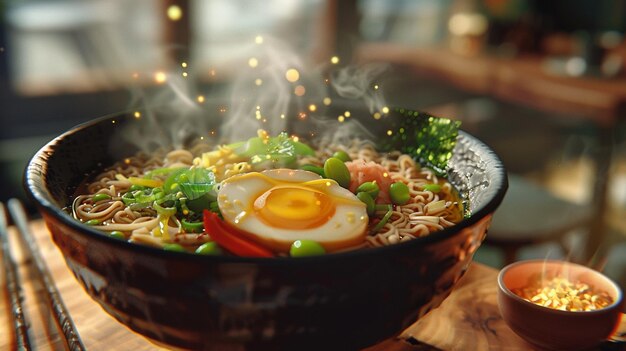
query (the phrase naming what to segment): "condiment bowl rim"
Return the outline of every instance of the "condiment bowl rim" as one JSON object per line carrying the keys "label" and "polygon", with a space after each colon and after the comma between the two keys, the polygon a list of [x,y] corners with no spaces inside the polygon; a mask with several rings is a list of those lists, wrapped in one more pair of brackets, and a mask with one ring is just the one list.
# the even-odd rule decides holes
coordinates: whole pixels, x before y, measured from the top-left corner
{"label": "condiment bowl rim", "polygon": [[[554,314],[568,316],[577,316],[599,314],[606,313],[608,310],[613,309],[621,304],[623,297],[623,293],[619,286],[611,279],[602,273],[586,266],[572,262],[555,259],[533,259],[529,260],[526,260],[514,262],[504,267],[499,271],[497,279],[499,290],[506,295],[523,304],[538,311]],[[553,263],[576,266],[585,270],[592,274],[599,276],[601,279],[605,280],[613,286],[616,292],[616,295],[612,303],[600,309],[589,311],[572,311],[552,309],[552,308],[541,306],[524,299],[510,290],[504,282],[504,277],[510,269],[519,266],[537,263]]]}

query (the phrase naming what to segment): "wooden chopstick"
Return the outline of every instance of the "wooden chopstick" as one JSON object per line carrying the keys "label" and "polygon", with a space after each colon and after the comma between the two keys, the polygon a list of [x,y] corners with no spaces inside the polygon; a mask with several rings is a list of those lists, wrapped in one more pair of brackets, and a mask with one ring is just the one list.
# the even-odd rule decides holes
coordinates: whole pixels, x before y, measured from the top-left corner
{"label": "wooden chopstick", "polygon": [[27,215],[20,201],[16,199],[10,199],[8,202],[9,211],[20,234],[20,244],[23,249],[32,259],[34,270],[34,278],[38,280],[44,287],[44,296],[58,327],[61,331],[68,349],[72,351],[77,351],[86,349],[56,287],[53,279],[37,246],[36,241],[29,228]]}
{"label": "wooden chopstick", "polygon": [[22,303],[24,296],[20,281],[16,263],[11,252],[8,236],[8,222],[5,210],[5,206],[0,201],[0,243],[2,250],[3,266],[6,279],[5,289],[10,301],[11,315],[14,327],[16,345],[16,349],[21,350],[32,350],[28,332],[28,323],[25,316]]}

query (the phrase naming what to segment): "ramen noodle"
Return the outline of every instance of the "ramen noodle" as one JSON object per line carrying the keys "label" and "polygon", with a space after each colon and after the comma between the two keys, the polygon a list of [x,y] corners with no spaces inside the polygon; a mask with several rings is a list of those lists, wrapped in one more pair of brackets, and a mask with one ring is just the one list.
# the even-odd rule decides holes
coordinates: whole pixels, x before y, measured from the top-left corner
{"label": "ramen noodle", "polygon": [[208,149],[206,145],[191,148],[140,154],[124,159],[89,181],[74,198],[70,211],[74,218],[114,237],[136,243],[175,251],[248,256],[293,256],[334,252],[389,245],[428,235],[458,223],[463,217],[462,203],[453,186],[430,169],[421,166],[410,156],[399,152],[379,153],[372,142],[353,139],[348,145],[322,141],[315,149],[284,134],[272,138],[260,130],[259,136],[243,142]]}

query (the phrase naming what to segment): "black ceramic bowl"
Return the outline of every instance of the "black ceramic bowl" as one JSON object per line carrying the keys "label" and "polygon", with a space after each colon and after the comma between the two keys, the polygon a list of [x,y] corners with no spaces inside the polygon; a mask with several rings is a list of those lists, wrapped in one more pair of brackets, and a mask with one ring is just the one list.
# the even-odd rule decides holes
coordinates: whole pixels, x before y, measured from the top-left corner
{"label": "black ceramic bowl", "polygon": [[[372,345],[397,334],[443,301],[466,270],[485,235],[493,214],[503,197],[507,187],[506,172],[498,158],[485,144],[461,131],[450,165],[449,179],[468,197],[471,215],[456,226],[431,235],[391,246],[301,259],[277,258],[273,259],[203,256],[165,251],[112,239],[74,220],[62,209],[69,205],[76,187],[93,173],[137,151],[123,142],[119,132],[130,125],[143,123],[147,118],[136,119],[130,112],[98,119],[74,128],[50,142],[35,155],[26,170],[25,186],[42,214],[56,244],[62,252],[69,267],[88,293],[110,314],[133,330],[156,342],[184,349],[221,350],[225,349],[350,350]],[[292,124],[289,128],[310,131],[303,120]]]}

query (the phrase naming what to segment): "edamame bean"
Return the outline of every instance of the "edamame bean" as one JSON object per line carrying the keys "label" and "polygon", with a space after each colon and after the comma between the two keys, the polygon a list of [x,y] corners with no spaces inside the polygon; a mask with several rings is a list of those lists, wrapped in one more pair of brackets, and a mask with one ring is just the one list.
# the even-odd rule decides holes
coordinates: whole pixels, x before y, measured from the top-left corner
{"label": "edamame bean", "polygon": [[341,151],[336,151],[332,156],[332,157],[340,159],[343,162],[347,162],[352,160],[350,156],[344,151],[339,150]]}
{"label": "edamame bean", "polygon": [[322,167],[318,167],[313,165],[308,164],[300,167],[303,170],[313,172],[325,178],[324,170]]}
{"label": "edamame bean", "polygon": [[424,186],[424,190],[434,192],[432,193],[437,193],[441,191],[441,186],[438,184],[427,184]]}
{"label": "edamame bean", "polygon": [[356,195],[358,199],[366,205],[366,210],[368,215],[370,216],[374,215],[375,211],[375,203],[369,193],[365,192],[358,192]]}
{"label": "edamame bean", "polygon": [[119,231],[113,231],[111,232],[110,232],[109,236],[116,239],[125,240],[126,238],[125,234],[123,232]]}
{"label": "edamame bean", "polygon": [[102,193],[98,193],[93,196],[92,201],[95,203],[105,200],[107,200],[111,199],[111,195],[110,197],[108,194]]}
{"label": "edamame bean", "polygon": [[195,250],[195,253],[201,255],[221,255],[222,251],[218,244],[214,241],[210,241],[202,244]]}
{"label": "edamame bean", "polygon": [[92,219],[87,221],[86,220],[85,224],[93,226],[101,224],[101,221],[97,219]]}
{"label": "edamame bean", "polygon": [[369,194],[374,201],[377,197],[379,193],[379,188],[378,184],[374,181],[369,181],[371,182],[365,182],[358,186],[356,190],[357,194],[360,192],[365,192]]}
{"label": "edamame bean", "polygon": [[184,252],[185,252],[185,250],[182,245],[174,243],[169,243],[171,244],[166,244],[163,246],[163,250],[167,251]]}
{"label": "edamame bean", "polygon": [[304,257],[309,256],[322,255],[326,253],[326,251],[322,245],[315,241],[311,240],[297,240],[291,245],[290,252],[290,257]]}
{"label": "edamame bean", "polygon": [[391,185],[389,189],[389,193],[392,203],[396,205],[404,205],[409,201],[410,197],[409,190],[407,185],[401,182],[396,182]]}
{"label": "edamame bean", "polygon": [[324,168],[324,173],[327,178],[335,180],[339,185],[345,188],[348,188],[350,184],[350,173],[344,162],[337,158],[331,157],[325,161]]}

